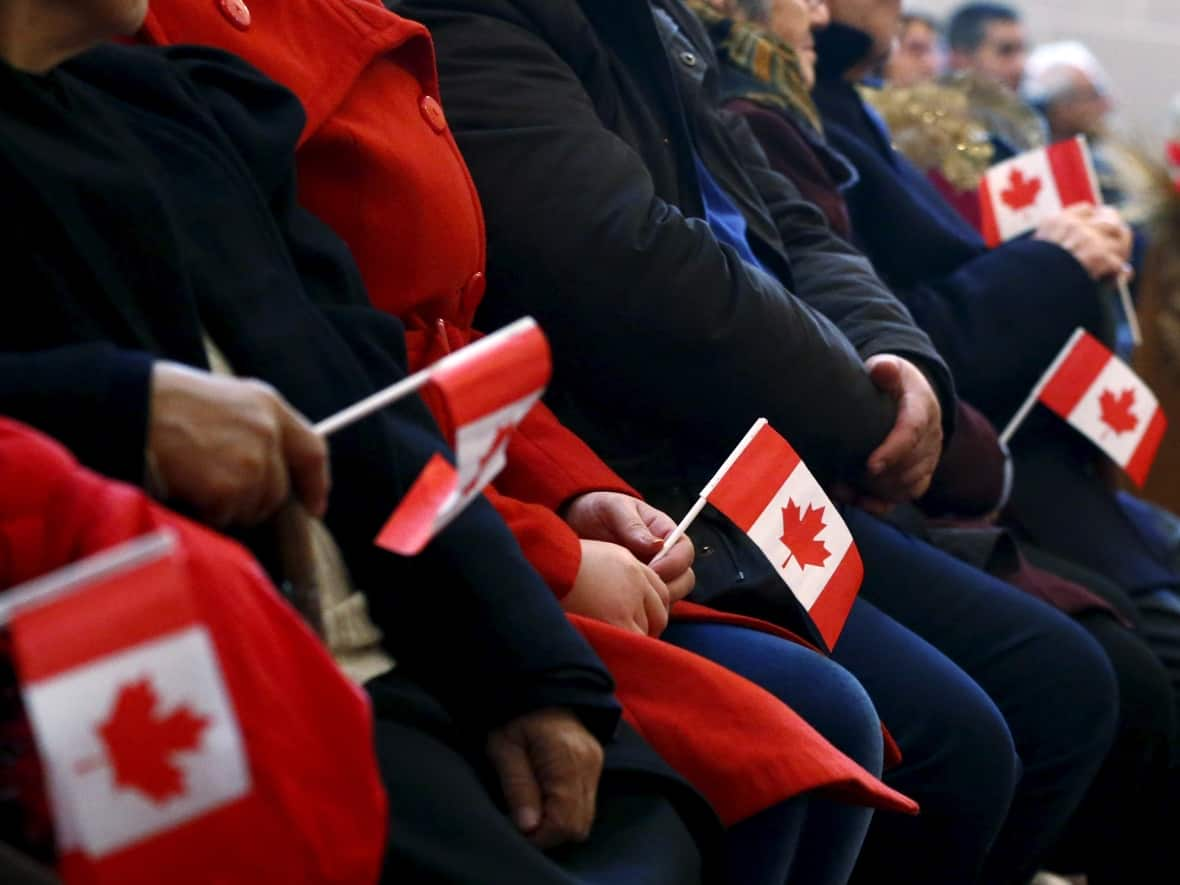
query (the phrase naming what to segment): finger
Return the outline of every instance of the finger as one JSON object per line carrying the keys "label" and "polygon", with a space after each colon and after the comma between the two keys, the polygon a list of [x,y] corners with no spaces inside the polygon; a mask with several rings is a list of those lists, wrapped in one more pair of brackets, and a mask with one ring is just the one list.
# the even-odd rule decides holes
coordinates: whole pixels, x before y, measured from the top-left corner
{"label": "finger", "polygon": [[881,390],[890,394],[896,398],[901,398],[904,388],[901,362],[895,357],[884,355],[870,357],[866,362],[866,366],[869,371],[870,377],[876,387]]}
{"label": "finger", "polygon": [[268,518],[286,501],[290,491],[290,483],[285,460],[278,440],[275,440],[266,455],[259,481],[255,483],[256,490],[252,504],[249,509],[244,511],[243,521],[249,524],[257,524]]}
{"label": "finger", "polygon": [[665,582],[669,593],[670,602],[673,604],[685,598],[691,593],[695,586],[695,572],[690,568],[680,576],[669,582]]}
{"label": "finger", "polygon": [[636,500],[636,505],[640,515],[651,533],[662,542],[665,538],[675,530],[676,522],[667,514],[643,501]]}
{"label": "finger", "polygon": [[509,813],[519,831],[526,835],[534,834],[542,824],[543,800],[542,789],[536,778],[526,750],[521,742],[498,731],[489,737],[487,751],[499,778],[500,784]]}
{"label": "finger", "polygon": [[652,574],[653,581],[644,595],[644,603],[645,617],[647,624],[647,635],[654,637],[660,636],[666,628],[668,623],[668,610],[671,604],[666,585]]}
{"label": "finger", "polygon": [[311,429],[310,423],[280,399],[278,409],[284,458],[298,498],[313,516],[322,517],[326,511],[330,486],[330,474],[327,445],[325,441]]}
{"label": "finger", "polygon": [[695,549],[691,540],[686,536],[680,539],[666,554],[662,556],[650,566],[663,582],[667,582],[676,579],[692,566],[695,556]]}
{"label": "finger", "polygon": [[902,399],[894,427],[884,441],[869,457],[868,468],[870,476],[880,477],[893,465],[910,457],[921,439],[923,429],[927,423],[921,409],[915,406],[910,399]]}

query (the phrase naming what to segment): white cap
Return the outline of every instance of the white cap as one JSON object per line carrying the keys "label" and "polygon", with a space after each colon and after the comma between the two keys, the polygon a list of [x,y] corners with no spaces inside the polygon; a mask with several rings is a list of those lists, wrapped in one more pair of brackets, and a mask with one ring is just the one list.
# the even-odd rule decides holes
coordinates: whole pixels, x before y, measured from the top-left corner
{"label": "white cap", "polygon": [[1077,41],[1059,41],[1038,46],[1029,56],[1026,63],[1022,91],[1026,99],[1032,104],[1041,104],[1052,101],[1057,95],[1073,87],[1072,73],[1077,72],[1083,73],[1100,93],[1109,94],[1111,85],[1109,76],[1094,54],[1083,44]]}

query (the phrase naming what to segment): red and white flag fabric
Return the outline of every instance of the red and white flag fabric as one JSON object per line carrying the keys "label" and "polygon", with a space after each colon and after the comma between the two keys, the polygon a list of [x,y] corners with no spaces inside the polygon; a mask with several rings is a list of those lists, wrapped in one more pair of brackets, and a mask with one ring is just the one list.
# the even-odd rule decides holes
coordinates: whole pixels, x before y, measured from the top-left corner
{"label": "red and white flag fabric", "polygon": [[1083,135],[1072,139],[1027,152],[995,165],[987,171],[980,185],[981,232],[988,245],[993,247],[1033,230],[1045,219],[1074,204],[1085,203],[1097,206],[1101,204],[1101,196],[1088,145]]}
{"label": "red and white flag fabric", "polygon": [[1156,456],[1167,427],[1166,418],[1154,393],[1129,367],[1090,334],[1079,328],[1073,334],[1048,371],[1038,396],[1039,400],[1077,429],[1120,465],[1135,483],[1142,485]]}
{"label": "red and white flag fabric", "polygon": [[506,462],[506,449],[518,425],[543,394],[551,375],[551,357],[547,339],[532,318],[526,317],[449,355],[431,367],[422,395],[448,433],[455,456],[455,465],[435,454],[377,537],[377,545],[403,555],[415,555],[500,473]]}
{"label": "red and white flag fabric", "polygon": [[[353,819],[347,844],[323,846],[319,830],[341,838],[340,804],[353,806],[347,813],[375,815],[380,836],[385,798],[375,791],[375,764],[303,759],[305,751],[363,754],[370,733],[363,703],[290,610],[271,618],[249,598],[260,587],[237,584],[233,567],[222,561],[223,586],[245,597],[227,604],[258,649],[253,658],[243,656],[238,626],[215,627],[221,614],[209,621],[173,534],[163,533],[124,546],[141,550],[116,567],[93,568],[88,563],[119,558],[118,547],[34,583],[55,585],[44,602],[17,607],[10,626],[21,690],[45,772],[62,878],[69,885],[113,885],[282,882],[363,882],[377,874],[382,840],[373,841],[371,823]],[[296,683],[290,666],[256,658],[274,653],[304,655]],[[289,700],[268,701],[259,689],[272,693],[307,693],[293,719]],[[16,588],[2,598],[39,595],[42,588]],[[332,771],[354,782],[332,783]],[[269,608],[276,614],[284,605],[275,598]],[[266,670],[263,686],[252,673]],[[311,716],[332,717],[324,724]]]}
{"label": "red and white flag fabric", "polygon": [[746,533],[771,562],[797,599],[811,616],[828,646],[833,648],[863,579],[863,564],[850,533],[838,511],[793,448],[763,419],[759,419],[701,495]]}

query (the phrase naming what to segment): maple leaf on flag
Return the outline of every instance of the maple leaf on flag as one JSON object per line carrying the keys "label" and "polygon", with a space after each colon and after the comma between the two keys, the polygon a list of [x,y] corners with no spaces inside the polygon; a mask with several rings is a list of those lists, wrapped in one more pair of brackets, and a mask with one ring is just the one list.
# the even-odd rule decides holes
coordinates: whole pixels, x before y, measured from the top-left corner
{"label": "maple leaf on flag", "polygon": [[1101,413],[1100,417],[1101,421],[1117,434],[1134,431],[1138,427],[1139,419],[1132,411],[1135,398],[1134,389],[1128,388],[1116,397],[1112,390],[1104,390],[1099,399]]}
{"label": "maple leaf on flag", "polygon": [[1015,212],[1033,205],[1036,201],[1042,186],[1041,178],[1035,177],[1026,180],[1023,173],[1019,168],[1014,168],[1009,175],[1009,187],[1001,192],[1000,197]]}
{"label": "maple leaf on flag", "polygon": [[210,725],[209,718],[195,714],[182,704],[166,715],[160,715],[158,695],[147,677],[121,685],[109,719],[95,727],[114,769],[115,784],[120,787],[139,791],[155,804],[162,804],[171,798],[185,795],[184,772],[172,761],[175,753],[199,749],[203,732]]}
{"label": "maple leaf on flag", "polygon": [[809,506],[805,514],[801,513],[801,508],[788,498],[788,506],[782,509],[783,527],[782,543],[788,548],[790,554],[783,564],[784,568],[793,556],[803,568],[810,565],[823,566],[831,554],[822,541],[817,541],[816,537],[825,526],[823,516],[826,508]]}

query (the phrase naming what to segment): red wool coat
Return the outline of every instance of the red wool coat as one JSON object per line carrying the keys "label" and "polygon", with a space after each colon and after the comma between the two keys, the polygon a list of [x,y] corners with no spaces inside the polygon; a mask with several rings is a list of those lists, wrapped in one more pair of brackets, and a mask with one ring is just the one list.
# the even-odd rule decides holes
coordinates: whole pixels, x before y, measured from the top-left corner
{"label": "red wool coat", "polygon": [[[196,4],[175,0],[155,0],[139,39],[155,44],[202,43],[234,52],[298,94],[309,117],[297,153],[301,202],[331,226],[351,246],[374,304],[405,321],[412,369],[426,365],[477,336],[470,325],[484,290],[485,236],[479,199],[440,106],[432,43],[423,26],[401,18],[370,0],[249,0],[249,10],[234,0]],[[570,616],[613,673],[629,717],[663,755],[708,796],[725,821],[734,822],[794,794],[827,785],[864,804],[913,811],[913,804],[870,777],[827,743],[788,708],[761,689],[706,660],[662,643],[577,616]],[[508,448],[508,465],[488,494],[531,560],[559,596],[569,590],[580,562],[580,541],[554,511],[570,498],[593,489],[635,493],[541,404],[528,415]],[[681,603],[675,616],[737,623],[782,634],[771,626]],[[896,749],[886,737],[888,756],[896,759]],[[730,730],[740,722],[741,740]]]}
{"label": "red wool coat", "polygon": [[[101,861],[109,881],[132,878],[139,862],[172,864],[177,852],[199,856],[212,881],[239,881],[242,868],[268,871],[290,883],[363,883],[377,880],[386,843],[386,800],[372,743],[372,716],[365,696],[342,677],[327,653],[272,588],[265,575],[243,548],[150,502],[138,489],[102,478],[80,466],[60,445],[24,426],[0,418],[0,591],[136,537],[165,527],[175,531],[196,607],[216,649],[247,749],[252,785],[249,795],[215,813],[109,854]],[[20,759],[19,789],[27,816],[26,834],[48,833],[48,807],[32,760]],[[251,838],[221,870],[203,846],[236,844],[242,827],[250,828]],[[61,855],[62,874],[75,882],[92,880],[78,853]],[[284,844],[287,855],[276,862],[274,845]],[[275,764],[277,759],[300,761],[297,767]]]}

